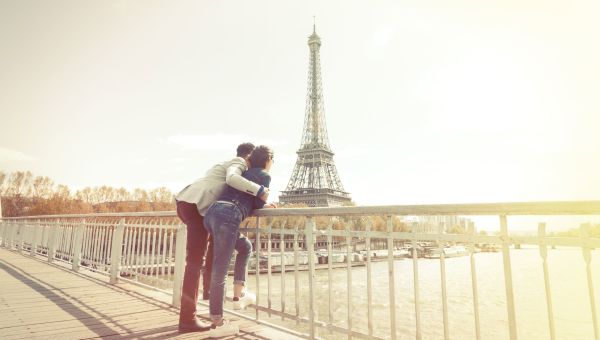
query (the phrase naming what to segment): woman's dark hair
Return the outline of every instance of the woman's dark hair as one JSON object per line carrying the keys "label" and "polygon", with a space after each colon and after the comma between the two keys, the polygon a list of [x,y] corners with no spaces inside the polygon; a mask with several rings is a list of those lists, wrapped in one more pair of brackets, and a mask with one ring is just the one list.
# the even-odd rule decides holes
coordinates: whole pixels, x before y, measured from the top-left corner
{"label": "woman's dark hair", "polygon": [[255,148],[250,155],[249,160],[252,167],[256,167],[265,168],[268,160],[272,159],[273,155],[273,150],[269,147],[264,145],[260,145]]}
{"label": "woman's dark hair", "polygon": [[254,150],[255,146],[251,143],[244,143],[237,146],[237,157],[240,157],[245,158]]}

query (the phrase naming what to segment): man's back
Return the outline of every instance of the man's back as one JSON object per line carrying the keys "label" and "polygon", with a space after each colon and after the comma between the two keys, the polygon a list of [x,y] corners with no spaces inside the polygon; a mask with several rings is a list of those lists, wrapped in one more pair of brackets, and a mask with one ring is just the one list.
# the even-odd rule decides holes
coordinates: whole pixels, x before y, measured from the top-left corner
{"label": "man's back", "polygon": [[182,201],[190,203],[197,204],[200,215],[204,216],[208,208],[221,194],[227,185],[226,180],[228,173],[228,169],[237,169],[239,174],[243,173],[246,169],[246,163],[244,159],[240,157],[236,157],[231,160],[213,166],[206,172],[205,176],[197,180],[185,188],[175,197],[178,201]]}

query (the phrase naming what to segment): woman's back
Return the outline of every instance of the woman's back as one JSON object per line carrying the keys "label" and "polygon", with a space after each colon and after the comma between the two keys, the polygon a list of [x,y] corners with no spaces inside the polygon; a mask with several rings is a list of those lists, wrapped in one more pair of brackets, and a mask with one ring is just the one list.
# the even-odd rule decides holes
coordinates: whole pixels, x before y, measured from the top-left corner
{"label": "woman's back", "polygon": [[[240,191],[229,186],[228,185],[219,198],[218,201],[227,201],[235,203],[241,209],[244,219],[250,214],[251,210],[263,208],[266,202],[263,201],[259,198],[247,193]],[[269,174],[262,168],[255,167],[248,170],[242,174],[243,177],[249,180],[265,187],[269,187],[271,178]]]}

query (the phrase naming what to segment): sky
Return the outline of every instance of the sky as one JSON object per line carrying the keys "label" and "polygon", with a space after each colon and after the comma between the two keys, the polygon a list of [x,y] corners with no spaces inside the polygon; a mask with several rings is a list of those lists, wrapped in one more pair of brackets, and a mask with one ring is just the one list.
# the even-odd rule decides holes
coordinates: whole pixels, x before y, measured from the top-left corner
{"label": "sky", "polygon": [[389,205],[572,200],[600,200],[600,46],[596,43],[600,34],[599,1],[439,1],[188,1],[57,1],[0,0],[0,171],[28,170],[76,190],[84,187],[106,185],[131,189],[165,186],[175,192],[202,175],[213,164],[232,158],[237,144],[248,141],[272,146],[277,157],[272,172],[272,191],[282,192],[289,181],[301,140],[305,109],[309,51],[307,43],[316,16],[316,33],[322,38],[321,61],[327,131],[341,181],[357,205]]}

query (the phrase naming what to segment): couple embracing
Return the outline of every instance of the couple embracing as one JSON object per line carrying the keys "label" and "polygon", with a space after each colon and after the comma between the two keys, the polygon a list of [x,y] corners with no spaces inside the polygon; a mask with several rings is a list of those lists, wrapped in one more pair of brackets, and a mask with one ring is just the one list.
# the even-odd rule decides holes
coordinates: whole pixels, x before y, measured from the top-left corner
{"label": "couple embracing", "polygon": [[[250,142],[238,145],[236,157],[231,160],[215,165],[201,178],[184,188],[176,197],[178,217],[187,225],[186,263],[183,282],[181,304],[179,318],[179,332],[209,331],[209,337],[219,337],[233,335],[239,332],[238,326],[230,323],[223,318],[223,311],[226,279],[229,265],[234,248],[237,252],[234,269],[233,309],[242,309],[255,302],[255,295],[245,290],[245,280],[246,268],[252,249],[252,244],[247,238],[239,233],[240,223],[255,209],[275,207],[275,204],[266,204],[269,194],[270,175],[269,171],[273,163],[273,150],[263,145],[256,147]],[[203,267],[203,299],[208,300],[211,322],[209,326],[196,319],[196,309],[201,271]]]}

